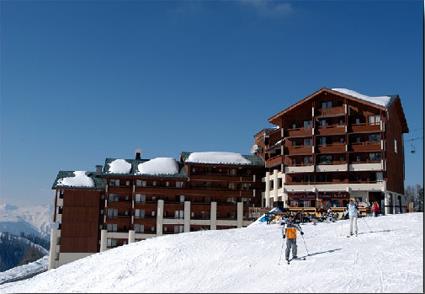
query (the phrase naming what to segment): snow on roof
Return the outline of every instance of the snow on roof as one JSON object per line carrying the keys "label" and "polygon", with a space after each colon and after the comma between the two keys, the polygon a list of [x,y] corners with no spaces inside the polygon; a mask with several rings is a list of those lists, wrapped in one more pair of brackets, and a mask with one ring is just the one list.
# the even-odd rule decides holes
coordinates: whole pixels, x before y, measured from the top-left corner
{"label": "snow on roof", "polygon": [[344,88],[332,88],[333,91],[335,91],[348,95],[352,96],[359,99],[374,103],[382,106],[387,107],[390,101],[391,97],[387,96],[375,96],[375,97],[364,95],[352,90]]}
{"label": "snow on roof", "polygon": [[166,157],[158,157],[139,164],[138,167],[138,172],[135,174],[147,174],[151,175],[168,174],[177,174],[179,171],[178,165],[175,159],[174,158]]}
{"label": "snow on roof", "polygon": [[57,181],[57,186],[62,186],[81,187],[94,187],[94,183],[93,179],[87,176],[85,171],[74,171],[74,177],[68,177],[62,178]]}
{"label": "snow on roof", "polygon": [[187,162],[205,163],[228,164],[251,164],[251,162],[245,158],[239,153],[229,152],[194,152],[189,155],[186,161]]}
{"label": "snow on roof", "polygon": [[109,163],[109,173],[122,174],[126,174],[130,172],[131,168],[131,163],[130,163],[123,159],[117,159]]}

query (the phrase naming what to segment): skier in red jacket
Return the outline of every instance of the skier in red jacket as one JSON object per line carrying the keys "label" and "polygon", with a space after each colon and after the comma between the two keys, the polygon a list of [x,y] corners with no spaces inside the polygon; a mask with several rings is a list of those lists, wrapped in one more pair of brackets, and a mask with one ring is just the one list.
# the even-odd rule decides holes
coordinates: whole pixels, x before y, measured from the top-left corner
{"label": "skier in red jacket", "polygon": [[378,201],[374,201],[371,208],[372,212],[374,217],[377,217],[380,211],[380,208],[378,203],[376,202]]}

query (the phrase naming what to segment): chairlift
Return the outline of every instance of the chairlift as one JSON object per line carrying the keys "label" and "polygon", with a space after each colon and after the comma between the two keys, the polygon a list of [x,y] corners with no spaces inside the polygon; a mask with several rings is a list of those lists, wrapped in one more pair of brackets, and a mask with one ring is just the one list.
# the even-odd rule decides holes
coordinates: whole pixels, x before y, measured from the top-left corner
{"label": "chairlift", "polygon": [[410,143],[411,147],[410,145],[411,149],[410,152],[413,154],[416,152],[415,147],[413,143],[413,138]]}

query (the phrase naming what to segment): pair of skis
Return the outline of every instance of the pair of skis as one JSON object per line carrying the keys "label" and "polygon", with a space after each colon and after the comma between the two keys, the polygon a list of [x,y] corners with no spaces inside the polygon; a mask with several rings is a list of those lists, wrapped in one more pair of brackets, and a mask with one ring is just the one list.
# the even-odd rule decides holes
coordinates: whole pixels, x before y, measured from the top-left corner
{"label": "pair of skis", "polygon": [[306,257],[298,257],[296,258],[292,258],[288,260],[287,261],[288,266],[292,260],[306,260]]}

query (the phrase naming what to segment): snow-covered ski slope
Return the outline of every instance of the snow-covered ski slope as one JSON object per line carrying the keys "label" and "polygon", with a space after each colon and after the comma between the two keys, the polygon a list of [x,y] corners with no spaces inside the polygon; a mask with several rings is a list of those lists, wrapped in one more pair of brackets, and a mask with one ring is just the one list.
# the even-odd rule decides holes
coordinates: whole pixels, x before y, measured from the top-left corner
{"label": "snow-covered ski slope", "polygon": [[[293,261],[289,266],[283,261],[278,265],[282,245],[281,226],[258,223],[247,228],[216,231],[205,231],[163,236],[124,246],[82,259],[36,276],[28,280],[0,285],[1,293],[20,292],[404,292],[423,292],[423,213],[418,213],[383,216],[376,218],[359,219],[359,237],[346,238],[350,225],[346,220],[333,223],[306,224],[302,226],[305,233],[304,237],[310,254],[305,261]],[[307,253],[302,238],[298,236],[298,255],[304,257]]]}

